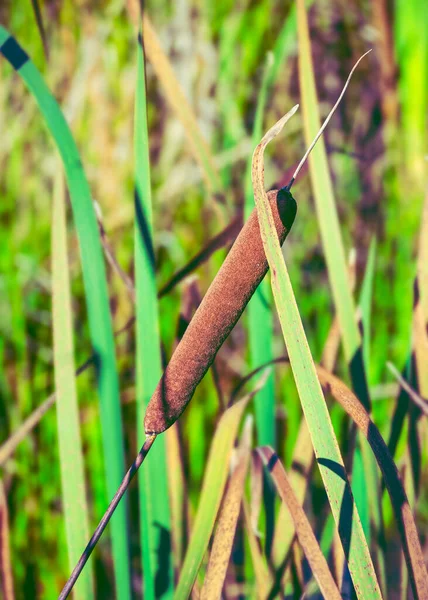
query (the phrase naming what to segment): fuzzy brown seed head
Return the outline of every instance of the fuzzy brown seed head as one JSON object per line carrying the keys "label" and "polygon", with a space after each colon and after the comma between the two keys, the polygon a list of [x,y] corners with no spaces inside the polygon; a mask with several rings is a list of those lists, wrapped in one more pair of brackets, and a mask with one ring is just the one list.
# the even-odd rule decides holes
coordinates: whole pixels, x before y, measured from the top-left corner
{"label": "fuzzy brown seed head", "polygon": [[[147,407],[144,423],[146,434],[159,434],[172,425],[181,415],[192,397],[197,386],[214,360],[217,352],[237,322],[251,297],[267,272],[268,266],[262,243],[256,210],[254,209],[238,236],[227,257],[209,288],[174,353]],[[294,221],[297,207],[294,199],[288,190],[270,191],[268,195],[280,243],[283,243]]]}

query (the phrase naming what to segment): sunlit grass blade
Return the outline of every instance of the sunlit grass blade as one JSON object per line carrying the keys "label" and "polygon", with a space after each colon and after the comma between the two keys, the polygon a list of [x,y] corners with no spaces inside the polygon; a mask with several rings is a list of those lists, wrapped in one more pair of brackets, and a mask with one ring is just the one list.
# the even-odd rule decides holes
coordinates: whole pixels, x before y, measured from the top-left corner
{"label": "sunlit grass blade", "polygon": [[251,449],[252,427],[251,416],[245,425],[241,443],[238,450],[236,459],[237,463],[230,478],[219,515],[204,583],[201,592],[201,600],[216,600],[220,598],[230,558],[244,491],[244,486],[249,464]]}
{"label": "sunlit grass blade", "polygon": [[181,453],[178,425],[174,424],[166,433],[167,466],[168,478],[168,483],[170,495],[172,545],[174,566],[178,573],[181,567],[184,551],[184,544],[187,521],[186,508],[187,510],[186,493],[183,463]]}
{"label": "sunlit grass blade", "polygon": [[[318,221],[328,269],[328,274],[341,331],[344,352],[354,390],[365,406],[370,407],[370,400],[363,354],[362,342],[355,314],[355,305],[348,281],[345,254],[324,141],[321,137],[309,157],[309,167]],[[320,116],[315,82],[307,17],[304,0],[297,0],[297,17],[299,48],[298,63],[305,139],[308,146],[315,137],[320,128]],[[363,452],[363,471],[358,471],[355,475],[359,490],[374,483],[372,492],[377,501],[369,503],[369,509],[376,514],[373,519],[374,528],[380,521],[380,504],[379,485],[371,456]],[[372,532],[368,526],[366,533],[369,545]],[[375,539],[379,534],[379,530],[374,530]],[[361,512],[365,513],[365,508],[360,503]],[[361,477],[366,481],[358,482]]]}
{"label": "sunlit grass blade", "polygon": [[[87,310],[91,340],[96,359],[105,466],[108,495],[113,496],[122,479],[124,468],[122,424],[119,396],[119,385],[116,364],[114,343],[104,262],[90,190],[73,136],[58,105],[35,66],[13,36],[0,26],[0,51],[12,64],[24,81],[37,103],[61,155],[66,175],[72,205],[74,220],[79,241]],[[125,503],[121,503],[112,520],[112,538],[115,580],[117,597],[121,600],[128,600],[130,596],[130,575],[128,533]]]}
{"label": "sunlit grass blade", "polygon": [[[279,133],[286,122],[297,111],[297,105],[275,125],[264,137],[254,153],[253,162],[253,183],[262,239],[272,276],[271,280],[274,297],[296,384],[315,452],[316,458],[340,535],[356,590],[359,597],[382,598],[370,555],[338,445],[307,341],[284,259],[276,232],[273,217],[264,188],[264,175],[263,152],[265,147],[272,138]],[[348,516],[346,528],[344,525],[343,516],[345,512]]]}
{"label": "sunlit grass blade", "polygon": [[201,132],[196,118],[192,109],[184,94],[172,68],[170,61],[164,52],[152,24],[147,15],[144,12],[142,25],[143,43],[146,54],[163,88],[168,101],[182,123],[194,157],[201,167],[206,181],[212,192],[221,191],[222,185],[210,149]]}
{"label": "sunlit grass blade", "polygon": [[295,494],[284,469],[276,453],[269,446],[258,449],[274,481],[278,493],[290,512],[295,528],[297,537],[316,579],[325,598],[340,600],[341,596],[328,567],[326,560],[321,551],[317,541],[315,535],[298,499]]}
{"label": "sunlit grass blade", "polygon": [[[324,141],[321,137],[309,157],[309,166],[319,225],[328,268],[328,274],[341,329],[345,355],[352,377],[358,377],[358,381],[352,381],[360,398],[365,404],[369,401],[363,366],[355,363],[361,360],[361,338],[355,316],[355,307],[348,281],[347,268],[332,184]],[[301,90],[304,131],[307,145],[311,143],[320,128],[320,117],[311,54],[311,48],[304,0],[298,0],[297,5],[299,49],[299,77]],[[360,369],[358,373],[352,371],[356,368]]]}
{"label": "sunlit grass blade", "polygon": [[[252,370],[273,359],[272,343],[273,339],[273,330],[272,297],[268,275],[259,286],[250,301],[247,308],[248,320],[248,338],[250,354],[250,369]],[[275,402],[275,389],[274,374],[272,373],[267,380],[266,384],[258,394],[255,400],[255,408],[257,439],[259,445],[268,445],[276,447]],[[258,97],[252,136],[253,147],[257,144],[262,135],[263,119],[267,99],[268,83],[271,78],[271,72],[273,65],[273,54],[268,54]],[[254,196],[251,181],[251,155],[247,164],[245,184],[244,220],[248,218],[254,208]]]}
{"label": "sunlit grass blade", "polygon": [[[63,505],[68,552],[69,566],[73,568],[86,544],[89,532],[89,522],[84,471],[84,460],[81,441],[74,362],[74,348],[69,269],[67,251],[67,238],[65,192],[62,171],[59,166],[54,187],[52,218],[52,310],[53,338],[57,419]],[[92,566],[90,562],[75,586],[75,598],[84,600],[94,598]]]}
{"label": "sunlit grass blade", "polygon": [[370,244],[365,272],[360,294],[359,303],[361,311],[361,318],[363,326],[363,356],[367,377],[369,373],[370,363],[371,328],[372,303],[375,272],[377,242],[376,237],[373,237]]}
{"label": "sunlit grass blade", "polygon": [[[198,508],[191,535],[174,598],[177,600],[188,599],[208,545],[223,495],[229,471],[229,465],[234,442],[243,413],[258,386],[257,385],[254,391],[234,404],[224,412],[217,426],[207,460]],[[263,376],[258,385],[263,383]]]}
{"label": "sunlit grass blade", "polygon": [[[291,471],[289,475],[290,483],[301,505],[303,504],[308,485],[313,462],[313,449],[306,421],[303,417],[301,421],[292,459]],[[288,552],[295,535],[295,531],[286,506],[282,502],[279,513],[274,537],[272,559],[275,567],[280,568]],[[328,371],[333,371],[339,348],[341,334],[337,316],[335,315],[324,345],[321,362]],[[348,275],[352,289],[355,285],[355,252],[350,252]]]}
{"label": "sunlit grass blade", "polygon": [[424,204],[421,223],[421,228],[419,238],[418,261],[418,277],[419,291],[425,322],[428,322],[428,190],[427,188]]}
{"label": "sunlit grass blade", "polygon": [[[159,321],[153,243],[153,229],[149,147],[143,47],[139,39],[138,46],[134,136],[135,156],[135,278],[136,302],[136,340],[137,352],[136,363],[137,395],[137,434],[139,447],[144,443],[145,435],[143,423],[146,407],[162,374],[160,346]],[[150,599],[171,597],[173,592],[173,573],[172,566],[170,513],[166,464],[166,436],[160,436],[139,475],[141,545],[143,558],[143,575],[144,597]],[[162,552],[162,560],[158,561],[160,548]]]}
{"label": "sunlit grass blade", "polygon": [[428,371],[427,367],[428,361],[428,190],[427,190],[422,214],[418,253],[417,274],[415,289],[416,298],[414,298],[413,325],[415,350],[419,390],[424,397],[428,399]]}

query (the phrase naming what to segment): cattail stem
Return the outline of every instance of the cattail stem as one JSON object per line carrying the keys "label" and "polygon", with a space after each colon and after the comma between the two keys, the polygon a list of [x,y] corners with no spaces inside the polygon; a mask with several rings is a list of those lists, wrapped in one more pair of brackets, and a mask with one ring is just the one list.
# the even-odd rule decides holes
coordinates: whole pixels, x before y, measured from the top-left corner
{"label": "cattail stem", "polygon": [[154,442],[157,435],[146,436],[146,439],[136,458],[124,477],[108,508],[99,523],[86,547],[57,600],[65,600],[69,595],[72,589],[90,556],[111,518],[115,510],[134,476],[143,462]]}

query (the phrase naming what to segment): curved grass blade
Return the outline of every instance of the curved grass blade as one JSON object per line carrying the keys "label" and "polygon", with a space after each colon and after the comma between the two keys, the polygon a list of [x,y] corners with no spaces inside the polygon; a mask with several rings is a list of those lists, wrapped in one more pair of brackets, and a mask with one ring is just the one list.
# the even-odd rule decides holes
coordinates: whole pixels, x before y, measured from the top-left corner
{"label": "curved grass blade", "polygon": [[262,239],[272,276],[272,289],[282,329],[302,406],[308,426],[317,460],[336,523],[338,527],[352,578],[359,598],[382,598],[374,569],[348,479],[322,391],[318,380],[289,277],[276,232],[273,217],[264,188],[264,172],[263,155],[264,149],[271,139],[277,135],[288,120],[296,111],[296,106],[268,131],[254,152],[252,177]]}
{"label": "curved grass blade", "polygon": [[[145,80],[144,57],[141,39],[138,40],[138,47],[134,142],[135,150],[135,225],[134,229],[135,259],[136,337],[137,354],[136,365],[137,391],[137,434],[139,447],[144,443],[145,435],[143,425],[145,409],[162,374],[158,309],[153,243],[152,206]],[[171,544],[171,531],[166,462],[166,436],[160,436],[146,460],[145,468],[139,472],[140,518],[140,533],[143,561],[143,577],[144,597],[148,600],[173,597],[173,578]]]}
{"label": "curved grass blade", "polygon": [[[0,51],[21,76],[37,103],[61,155],[69,188],[75,224],[79,242],[90,332],[97,370],[97,381],[99,393],[107,490],[109,496],[113,496],[122,479],[124,471],[123,442],[119,396],[119,387],[115,356],[114,343],[104,262],[90,190],[72,134],[58,105],[35,66],[22,48],[6,29],[0,26]],[[123,600],[130,599],[130,576],[126,510],[125,503],[118,508],[112,522],[112,534],[114,567],[117,597]]]}
{"label": "curved grass blade", "polygon": [[424,322],[428,324],[428,189],[427,189],[424,202],[419,240],[418,259],[418,280],[421,303],[423,308]]}
{"label": "curved grass blade", "polygon": [[265,377],[262,377],[258,385],[251,394],[246,396],[226,410],[221,417],[216,429],[206,465],[203,483],[198,507],[191,536],[185,557],[176,591],[174,596],[175,600],[187,600],[190,594],[209,542],[221,501],[229,472],[229,465],[235,438],[245,409],[259,387],[264,381]]}
{"label": "curved grass blade", "polygon": [[315,577],[325,598],[340,600],[341,596],[332,576],[324,556],[319,546],[310,524],[304,512],[298,499],[295,494],[284,469],[276,453],[269,447],[258,448],[258,450],[271,475],[281,499],[286,505],[292,518],[295,528],[297,537],[304,552]]}
{"label": "curved grass blade", "polygon": [[238,450],[237,464],[230,478],[219,515],[204,583],[201,592],[200,600],[216,600],[220,598],[230,558],[244,491],[245,480],[248,470],[251,451],[251,434],[252,424],[250,416],[245,426],[240,446]]}
{"label": "curved grass blade", "polygon": [[[59,168],[55,181],[52,214],[52,309],[55,386],[57,398],[56,404],[63,504],[68,552],[69,565],[72,570],[79,557],[89,535],[89,522],[84,471],[84,459],[82,451],[74,363],[74,351],[69,269],[67,251],[67,238],[65,194],[62,170]],[[74,598],[84,600],[94,598],[93,576],[91,564],[82,574],[75,587]]]}

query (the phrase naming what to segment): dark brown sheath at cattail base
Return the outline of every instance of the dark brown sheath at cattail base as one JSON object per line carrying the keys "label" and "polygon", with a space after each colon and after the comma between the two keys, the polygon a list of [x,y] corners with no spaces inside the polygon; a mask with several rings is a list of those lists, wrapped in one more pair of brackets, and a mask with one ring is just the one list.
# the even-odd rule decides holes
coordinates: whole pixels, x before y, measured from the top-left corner
{"label": "dark brown sheath at cattail base", "polygon": [[[237,322],[253,294],[267,272],[268,266],[261,238],[257,213],[255,208],[238,236],[220,270],[209,288],[174,353],[147,407],[144,424],[146,435],[158,434],[170,427],[181,415],[194,394],[196,388],[213,362],[218,351]],[[297,205],[290,192],[284,188],[278,191],[272,191],[268,194],[280,243],[283,243],[294,221]]]}

